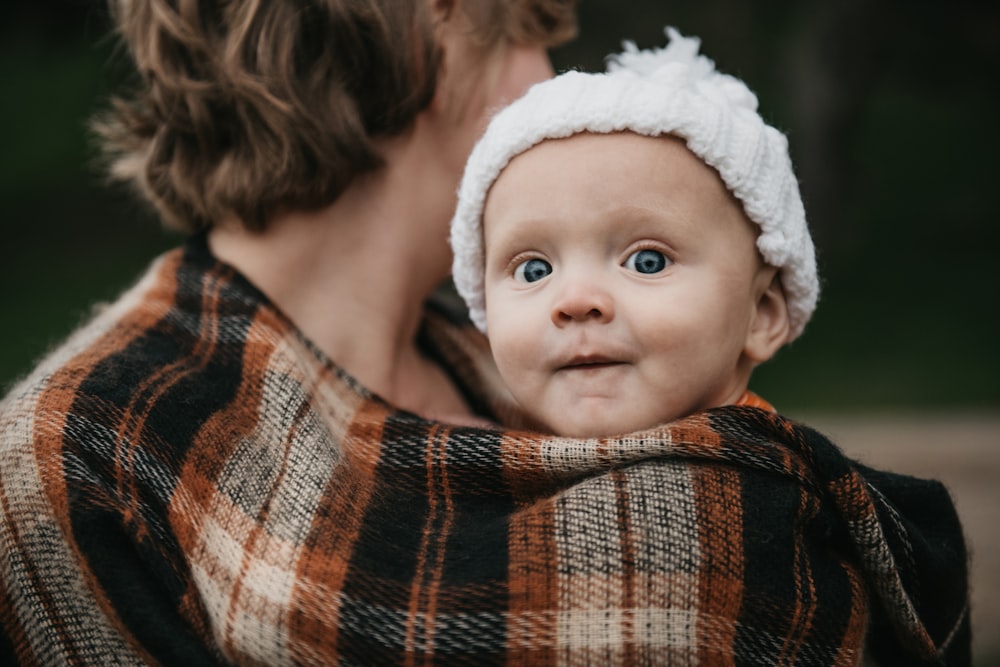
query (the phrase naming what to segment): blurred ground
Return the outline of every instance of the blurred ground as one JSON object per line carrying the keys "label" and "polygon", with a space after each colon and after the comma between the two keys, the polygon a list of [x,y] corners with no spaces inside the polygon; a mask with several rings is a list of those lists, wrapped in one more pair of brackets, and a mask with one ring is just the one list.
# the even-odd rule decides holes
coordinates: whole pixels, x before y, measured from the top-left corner
{"label": "blurred ground", "polygon": [[964,526],[972,558],[971,582],[974,664],[983,667],[1000,665],[1000,545],[1000,416],[1000,411],[965,413],[902,413],[865,416],[817,415],[799,417],[804,421],[833,439],[848,455],[874,467],[942,481],[949,487]]}

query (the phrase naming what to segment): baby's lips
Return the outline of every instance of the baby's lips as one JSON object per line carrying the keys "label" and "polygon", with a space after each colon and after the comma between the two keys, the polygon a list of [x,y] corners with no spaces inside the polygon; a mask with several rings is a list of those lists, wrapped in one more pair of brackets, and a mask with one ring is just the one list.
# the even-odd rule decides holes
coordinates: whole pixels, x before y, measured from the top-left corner
{"label": "baby's lips", "polygon": [[557,364],[557,369],[575,369],[594,368],[622,364],[626,362],[615,356],[597,353],[590,353],[586,354],[578,354],[570,356],[566,358]]}

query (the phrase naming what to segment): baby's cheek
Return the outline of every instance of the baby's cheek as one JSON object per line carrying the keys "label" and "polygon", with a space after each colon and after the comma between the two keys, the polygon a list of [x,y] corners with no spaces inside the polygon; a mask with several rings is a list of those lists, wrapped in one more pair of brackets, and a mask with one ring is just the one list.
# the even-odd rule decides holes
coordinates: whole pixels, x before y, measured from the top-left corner
{"label": "baby's cheek", "polygon": [[503,380],[512,393],[519,396],[527,392],[535,383],[532,377],[532,366],[525,356],[512,349],[508,354],[503,349],[494,352],[498,369]]}
{"label": "baby's cheek", "polygon": [[530,410],[532,404],[541,399],[540,395],[544,390],[544,380],[542,368],[538,359],[529,353],[525,353],[524,348],[531,345],[531,341],[523,341],[507,347],[503,346],[494,349],[496,364],[505,385],[517,401],[526,409]]}
{"label": "baby's cheek", "polygon": [[499,366],[515,367],[528,365],[532,356],[530,335],[526,334],[523,330],[509,321],[497,321],[489,320],[488,325],[488,335],[493,356]]}

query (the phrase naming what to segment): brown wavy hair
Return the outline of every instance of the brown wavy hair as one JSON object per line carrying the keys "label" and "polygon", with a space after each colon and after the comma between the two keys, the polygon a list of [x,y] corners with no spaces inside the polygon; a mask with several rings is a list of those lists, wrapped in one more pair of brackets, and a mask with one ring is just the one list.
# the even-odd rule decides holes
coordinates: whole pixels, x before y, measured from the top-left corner
{"label": "brown wavy hair", "polygon": [[[113,22],[134,61],[138,81],[130,97],[113,97],[110,109],[93,121],[113,179],[134,183],[158,211],[167,226],[191,233],[234,215],[250,230],[262,230],[274,215],[284,210],[318,208],[333,202],[355,177],[382,165],[374,140],[404,132],[435,95],[441,55],[435,40],[429,0],[109,0]],[[575,35],[575,0],[465,0],[458,5],[469,20],[473,35],[485,48],[505,39],[518,44],[558,45]]]}

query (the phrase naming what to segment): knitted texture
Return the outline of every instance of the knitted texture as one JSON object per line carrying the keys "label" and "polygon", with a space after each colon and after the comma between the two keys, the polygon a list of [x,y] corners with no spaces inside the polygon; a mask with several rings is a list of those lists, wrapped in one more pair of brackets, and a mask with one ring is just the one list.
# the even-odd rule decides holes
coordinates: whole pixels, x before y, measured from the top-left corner
{"label": "knitted texture", "polygon": [[698,54],[699,41],[668,29],[670,40],[667,48],[641,51],[628,42],[624,52],[610,59],[607,74],[571,71],[533,86],[523,97],[497,113],[466,164],[450,238],[454,253],[453,272],[455,285],[468,305],[472,321],[486,332],[482,215],[488,190],[511,159],[543,140],[568,137],[581,132],[607,133],[628,131],[647,136],[674,135],[684,139],[689,149],[717,171],[730,191],[740,200],[748,217],[761,228],[756,243],[766,263],[779,268],[788,303],[791,341],[800,335],[814,310],[819,292],[815,253],[785,135],[765,123],[757,111],[757,99],[742,81],[716,71],[711,60]]}
{"label": "knitted texture", "polygon": [[[70,339],[0,404],[0,664],[87,665],[431,665],[739,664],[855,665],[869,631],[869,650],[885,664],[969,664],[965,556],[960,527],[946,492],[939,484],[873,471],[852,463],[818,433],[753,406],[720,408],[624,438],[565,440],[523,430],[473,429],[422,420],[375,397],[317,351],[267,299],[197,240],[159,260],[142,282]],[[485,339],[471,327],[431,309],[422,340],[464,387],[484,387],[469,397],[494,414],[514,414],[494,378]]]}

